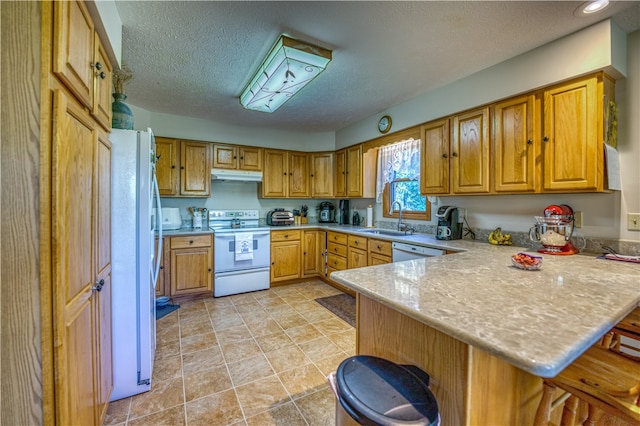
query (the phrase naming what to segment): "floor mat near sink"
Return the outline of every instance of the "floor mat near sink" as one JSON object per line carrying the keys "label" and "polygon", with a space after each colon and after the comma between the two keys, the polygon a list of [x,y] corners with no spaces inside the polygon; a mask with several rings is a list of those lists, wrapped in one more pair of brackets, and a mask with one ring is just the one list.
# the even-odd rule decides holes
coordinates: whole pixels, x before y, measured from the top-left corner
{"label": "floor mat near sink", "polygon": [[345,293],[336,295],[314,299],[315,301],[342,319],[353,327],[355,327],[355,298]]}

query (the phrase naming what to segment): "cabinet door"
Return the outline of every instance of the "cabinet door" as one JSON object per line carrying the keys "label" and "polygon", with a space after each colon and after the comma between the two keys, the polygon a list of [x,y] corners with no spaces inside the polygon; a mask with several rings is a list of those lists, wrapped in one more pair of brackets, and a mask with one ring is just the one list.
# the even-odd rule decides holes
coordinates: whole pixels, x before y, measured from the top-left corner
{"label": "cabinet door", "polygon": [[271,282],[276,282],[300,278],[301,274],[301,240],[294,240],[296,241],[276,242],[271,244],[271,269],[270,267]]}
{"label": "cabinet door", "polygon": [[288,197],[297,198],[304,198],[310,196],[309,174],[309,157],[307,153],[291,152],[289,155],[289,178]]}
{"label": "cabinet door", "polygon": [[[156,285],[156,290],[155,294],[157,298],[158,297],[165,296],[165,284],[170,282],[170,275],[167,280],[167,271],[171,269],[167,267],[170,263],[170,256],[169,237],[163,237],[162,252],[158,254],[161,256],[158,277]],[[155,245],[154,249],[157,254],[157,247],[158,249],[159,238],[156,237],[155,241]],[[166,291],[167,296],[170,292]]]}
{"label": "cabinet door", "polygon": [[601,179],[603,159],[602,135],[598,130],[598,122],[602,120],[602,99],[598,94],[598,77],[591,77],[554,88],[544,92],[544,122],[543,145],[544,173],[543,186],[545,190],[585,190],[602,189],[603,184]]}
{"label": "cabinet door", "polygon": [[94,84],[93,56],[94,52],[94,24],[83,1],[77,0],[55,2],[54,19],[54,33],[53,72],[87,108],[92,108]]}
{"label": "cabinet door", "polygon": [[346,197],[346,185],[347,179],[346,170],[347,166],[346,159],[346,149],[335,151],[334,158],[334,162],[335,166],[334,171],[334,197]]}
{"label": "cabinet door", "polygon": [[422,128],[422,134],[420,182],[420,190],[422,194],[449,194],[449,189],[450,175],[449,145],[450,141],[449,134],[449,119],[444,119],[425,124]]}
{"label": "cabinet door", "polygon": [[362,197],[362,145],[357,145],[347,148],[346,179],[346,197]]}
{"label": "cabinet door", "polygon": [[95,228],[96,236],[95,247],[96,265],[95,269],[97,273],[94,305],[95,336],[97,337],[97,344],[95,369],[96,385],[96,417],[100,423],[104,419],[113,387],[112,356],[112,328],[111,313],[112,309],[111,258],[111,143],[106,134],[100,134],[97,142],[94,184],[95,198]]}
{"label": "cabinet door", "polygon": [[263,157],[262,148],[258,148],[243,146],[238,147],[239,153],[239,169],[243,170],[256,171],[262,171],[262,159]]}
{"label": "cabinet door", "polygon": [[262,197],[268,197],[285,198],[288,193],[288,173],[287,152],[282,150],[270,150],[268,149],[264,151],[264,169],[262,187]]}
{"label": "cabinet door", "polygon": [[489,112],[488,107],[458,115],[453,118],[453,136],[451,153],[452,177],[453,193],[485,193],[489,192]]}
{"label": "cabinet door", "polygon": [[180,146],[180,194],[193,196],[208,197],[210,193],[211,177],[210,144],[202,142],[181,141]]}
{"label": "cabinet door", "polygon": [[95,36],[94,61],[95,59],[94,80],[94,92],[92,110],[92,114],[97,121],[102,125],[105,130],[109,131],[112,126],[112,67],[105,50],[98,36]]}
{"label": "cabinet door", "polygon": [[368,258],[366,250],[357,249],[355,248],[349,247],[348,251],[347,264],[348,269],[363,267],[367,266],[368,262]]}
{"label": "cabinet door", "polygon": [[171,250],[171,296],[176,296],[187,295],[195,293],[212,292],[213,288],[213,247],[198,247],[189,249],[179,249]]}
{"label": "cabinet door", "polygon": [[175,139],[156,137],[156,155],[158,158],[156,165],[156,174],[160,195],[179,195],[179,180],[180,176],[178,167],[179,163],[179,141]]}
{"label": "cabinet door", "polygon": [[213,168],[230,169],[238,169],[237,147],[235,146],[215,144],[213,146]]}
{"label": "cabinet door", "polygon": [[498,103],[493,108],[493,140],[494,188],[496,192],[533,192],[536,188],[536,170],[535,165],[536,151],[534,143],[534,117],[535,95],[525,95]]}
{"label": "cabinet door", "polygon": [[333,197],[333,153],[328,152],[326,153],[314,153],[310,154],[310,161],[311,171],[310,173],[311,197],[322,198],[328,198]]}
{"label": "cabinet door", "polygon": [[96,424],[95,411],[95,377],[97,354],[95,343],[94,314],[96,292],[92,289],[95,281],[93,252],[94,246],[93,218],[94,200],[94,151],[97,141],[96,124],[76,101],[57,89],[54,94],[54,117],[52,161],[52,234],[51,238],[53,287],[53,329],[55,374],[54,381],[56,396],[56,424]]}
{"label": "cabinet door", "polygon": [[302,270],[303,277],[318,275],[320,270],[320,258],[318,240],[319,237],[316,231],[304,231],[303,236],[303,247]]}

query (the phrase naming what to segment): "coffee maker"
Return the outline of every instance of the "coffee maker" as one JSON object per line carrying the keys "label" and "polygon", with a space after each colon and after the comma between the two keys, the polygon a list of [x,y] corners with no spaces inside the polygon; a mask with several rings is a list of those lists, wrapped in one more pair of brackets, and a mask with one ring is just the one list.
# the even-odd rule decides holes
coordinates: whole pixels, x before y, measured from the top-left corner
{"label": "coffee maker", "polygon": [[438,210],[436,214],[438,221],[436,236],[437,240],[453,240],[462,238],[462,233],[464,216],[456,206],[441,206]]}
{"label": "coffee maker", "polygon": [[349,210],[350,210],[349,205],[349,200],[339,200],[339,205],[337,215],[337,223],[340,224],[348,224],[350,223]]}

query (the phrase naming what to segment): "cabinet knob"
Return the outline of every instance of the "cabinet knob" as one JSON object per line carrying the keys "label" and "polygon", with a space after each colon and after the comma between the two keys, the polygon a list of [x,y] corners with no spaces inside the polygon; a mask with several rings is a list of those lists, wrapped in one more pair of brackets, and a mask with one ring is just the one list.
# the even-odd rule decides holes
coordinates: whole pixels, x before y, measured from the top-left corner
{"label": "cabinet knob", "polygon": [[235,159],[237,159],[237,156],[232,157]]}
{"label": "cabinet knob", "polygon": [[549,139],[546,135],[543,139],[544,142],[548,142],[549,140]]}
{"label": "cabinet knob", "polygon": [[274,266],[275,264],[275,262],[272,262],[271,265]]}
{"label": "cabinet knob", "polygon": [[242,160],[245,158],[242,156],[239,158]]}
{"label": "cabinet knob", "polygon": [[442,153],[442,158],[446,158],[444,159],[448,158],[448,156],[445,152],[443,155]]}
{"label": "cabinet knob", "polygon": [[353,244],[358,245],[359,242],[357,240],[353,242],[355,243]]}
{"label": "cabinet knob", "polygon": [[208,272],[212,272],[212,269],[210,268],[208,268]]}
{"label": "cabinet knob", "polygon": [[455,152],[454,151],[451,155],[453,156],[451,157],[457,157],[457,153]]}
{"label": "cabinet knob", "polygon": [[309,176],[314,177],[314,175],[312,174]]}
{"label": "cabinet knob", "polygon": [[106,78],[106,74],[103,72],[99,72],[101,73],[96,73],[96,76],[102,78],[100,79],[104,79]]}
{"label": "cabinet knob", "polygon": [[181,166],[181,169],[184,170],[184,166]]}
{"label": "cabinet knob", "polygon": [[377,248],[379,250],[381,250],[381,246],[378,245]]}
{"label": "cabinet knob", "polygon": [[190,239],[189,244],[193,244],[194,242],[195,241],[191,240]]}
{"label": "cabinet knob", "polygon": [[101,70],[102,68],[102,64],[98,62],[94,63],[96,64],[92,63],[90,64],[92,68],[94,68],[98,70]]}
{"label": "cabinet knob", "polygon": [[303,251],[303,255],[306,256],[307,254],[306,250],[304,253]]}
{"label": "cabinet knob", "polygon": [[532,145],[533,143],[534,142],[530,139],[527,140],[527,145]]}
{"label": "cabinet knob", "polygon": [[175,165],[172,165],[171,168],[174,169],[175,169]]}
{"label": "cabinet knob", "polygon": [[284,172],[284,176],[287,176],[287,172]]}
{"label": "cabinet knob", "polygon": [[95,286],[93,287],[92,288],[92,289],[98,291],[99,293],[102,289],[105,283],[104,279],[99,280],[101,281],[96,282]]}
{"label": "cabinet knob", "polygon": [[159,269],[162,270],[164,269],[164,266],[160,266]]}

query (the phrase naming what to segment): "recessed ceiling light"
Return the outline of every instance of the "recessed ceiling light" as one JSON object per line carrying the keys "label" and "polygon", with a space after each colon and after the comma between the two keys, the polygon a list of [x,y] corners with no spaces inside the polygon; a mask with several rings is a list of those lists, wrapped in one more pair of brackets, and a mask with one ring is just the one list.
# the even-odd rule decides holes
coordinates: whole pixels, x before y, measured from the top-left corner
{"label": "recessed ceiling light", "polygon": [[589,1],[582,4],[574,11],[574,16],[587,16],[601,11],[609,5],[609,0],[595,0],[593,1]]}

